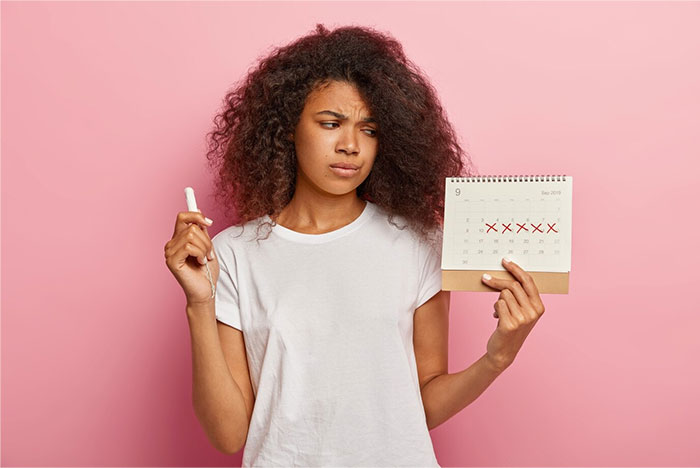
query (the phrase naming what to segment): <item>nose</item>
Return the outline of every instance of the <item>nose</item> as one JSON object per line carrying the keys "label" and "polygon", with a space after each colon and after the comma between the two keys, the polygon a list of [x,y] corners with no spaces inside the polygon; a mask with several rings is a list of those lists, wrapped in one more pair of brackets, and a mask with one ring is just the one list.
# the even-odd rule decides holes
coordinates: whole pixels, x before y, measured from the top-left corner
{"label": "nose", "polygon": [[359,146],[358,139],[356,133],[356,129],[352,128],[349,126],[339,133],[340,137],[336,147],[336,151],[340,151],[348,154],[359,153]]}

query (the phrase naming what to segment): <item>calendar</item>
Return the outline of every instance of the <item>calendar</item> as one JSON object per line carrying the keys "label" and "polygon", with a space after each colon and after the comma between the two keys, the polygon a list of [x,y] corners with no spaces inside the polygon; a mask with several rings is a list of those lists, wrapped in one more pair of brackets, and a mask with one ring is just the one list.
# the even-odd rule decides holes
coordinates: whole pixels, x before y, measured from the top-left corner
{"label": "calendar", "polygon": [[572,188],[573,178],[565,175],[511,176],[446,177],[442,255],[443,290],[493,291],[482,283],[481,276],[485,271],[495,277],[513,278],[500,262],[503,257],[508,256],[532,276],[540,292],[568,293],[568,280],[571,267]]}

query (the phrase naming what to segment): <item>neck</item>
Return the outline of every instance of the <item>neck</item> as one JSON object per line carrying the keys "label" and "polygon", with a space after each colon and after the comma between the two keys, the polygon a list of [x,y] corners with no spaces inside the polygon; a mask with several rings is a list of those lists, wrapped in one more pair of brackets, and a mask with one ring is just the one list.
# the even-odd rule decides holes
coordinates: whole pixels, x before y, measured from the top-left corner
{"label": "neck", "polygon": [[305,233],[322,233],[334,230],[349,224],[360,216],[365,208],[367,202],[357,197],[355,193],[350,193],[351,196],[320,199],[301,196],[296,191],[294,196],[287,206],[283,209],[277,217],[276,222],[286,228]]}

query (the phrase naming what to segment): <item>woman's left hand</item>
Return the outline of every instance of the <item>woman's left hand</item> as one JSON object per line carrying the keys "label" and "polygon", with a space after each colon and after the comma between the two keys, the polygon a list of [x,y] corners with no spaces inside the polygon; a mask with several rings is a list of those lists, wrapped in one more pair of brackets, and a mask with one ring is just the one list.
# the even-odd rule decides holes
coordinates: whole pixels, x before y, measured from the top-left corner
{"label": "woman's left hand", "polygon": [[515,263],[503,260],[502,263],[505,269],[514,276],[517,280],[493,278],[487,280],[482,277],[482,282],[490,287],[501,291],[499,298],[494,305],[495,312],[494,317],[499,318],[498,326],[487,343],[487,357],[494,367],[502,371],[511,364],[526,338],[545,310],[537,288],[530,275]]}

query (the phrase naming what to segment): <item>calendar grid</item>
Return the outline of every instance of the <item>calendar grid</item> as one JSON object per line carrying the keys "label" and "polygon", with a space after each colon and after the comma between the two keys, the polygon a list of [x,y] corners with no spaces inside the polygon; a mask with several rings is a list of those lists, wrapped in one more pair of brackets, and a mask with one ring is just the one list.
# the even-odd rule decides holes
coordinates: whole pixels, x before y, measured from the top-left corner
{"label": "calendar grid", "polygon": [[563,176],[559,179],[549,179],[556,176],[540,176],[535,180],[521,179],[529,176],[495,176],[493,180],[480,178],[446,178],[444,235],[442,259],[442,269],[457,270],[504,270],[500,260],[506,255],[529,271],[554,272],[570,272],[572,176]]}

